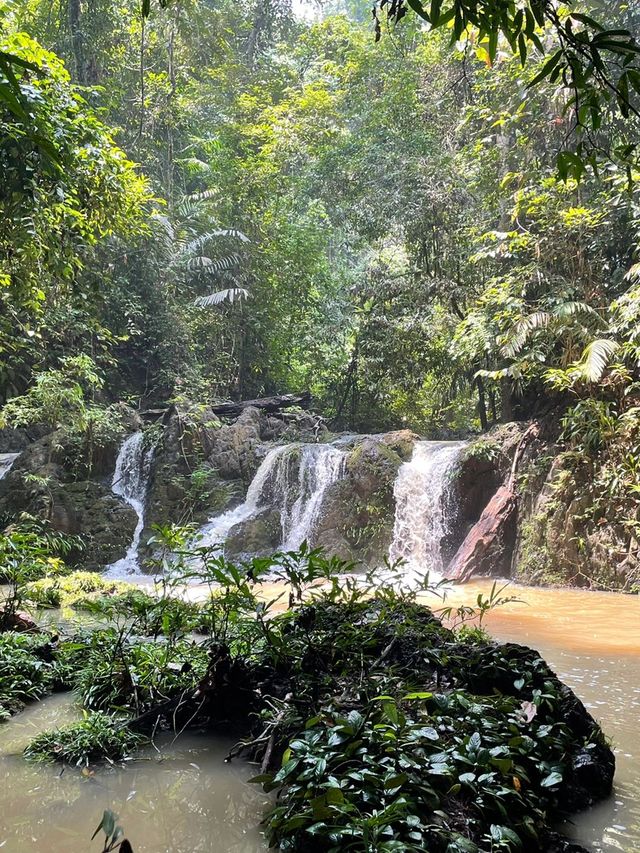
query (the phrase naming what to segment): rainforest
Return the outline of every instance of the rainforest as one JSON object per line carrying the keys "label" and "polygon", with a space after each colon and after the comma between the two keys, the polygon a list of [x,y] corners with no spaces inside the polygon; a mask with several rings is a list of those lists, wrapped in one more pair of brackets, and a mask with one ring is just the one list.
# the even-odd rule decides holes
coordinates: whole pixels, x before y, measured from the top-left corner
{"label": "rainforest", "polygon": [[256,853],[270,849],[308,853],[535,853],[640,853],[640,257],[640,3],[631,0],[0,0],[0,847],[8,853]]}

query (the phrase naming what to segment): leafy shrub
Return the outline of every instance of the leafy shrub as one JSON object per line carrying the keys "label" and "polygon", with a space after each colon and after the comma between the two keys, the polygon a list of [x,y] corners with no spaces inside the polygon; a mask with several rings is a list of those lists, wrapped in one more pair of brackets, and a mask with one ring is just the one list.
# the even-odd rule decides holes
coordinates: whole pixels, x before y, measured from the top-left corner
{"label": "leafy shrub", "polygon": [[256,777],[269,789],[283,788],[278,804],[271,811],[267,823],[270,844],[286,850],[372,849],[381,850],[477,851],[486,848],[482,841],[505,840],[504,850],[522,849],[526,845],[538,849],[540,824],[533,818],[555,802],[565,767],[562,760],[571,736],[563,726],[542,723],[514,697],[472,698],[461,692],[445,695],[427,692],[408,696],[398,703],[388,696],[371,703],[363,712],[354,709],[346,715],[330,709],[314,720],[290,743],[277,774]]}
{"label": "leafy shrub", "polygon": [[25,591],[25,597],[33,604],[46,607],[74,606],[79,602],[85,600],[88,593],[116,594],[131,590],[131,585],[124,582],[108,579],[95,572],[83,571],[77,571],[65,576],[50,576],[27,584]]}
{"label": "leafy shrub", "polygon": [[43,732],[31,741],[25,750],[26,757],[39,760],[54,760],[77,765],[87,764],[91,761],[105,757],[114,760],[122,759],[144,743],[144,738],[127,727],[126,722],[100,712],[92,712],[85,715],[83,720],[56,730]]}
{"label": "leafy shrub", "polygon": [[132,586],[124,591],[106,595],[102,594],[78,599],[73,605],[75,609],[87,611],[111,619],[124,616],[132,620],[132,627],[136,633],[156,636],[160,635],[171,636],[182,635],[199,628],[202,624],[202,615],[200,606],[194,602],[186,601],[177,597],[152,595]]}
{"label": "leafy shrub", "polygon": [[41,634],[33,635],[10,632],[0,633],[0,719],[6,718],[21,708],[24,703],[41,698],[51,690],[59,676],[57,666],[52,657],[49,637]]}
{"label": "leafy shrub", "polygon": [[9,529],[0,535],[0,583],[8,584],[8,591],[4,598],[2,609],[0,613],[0,631],[6,626],[11,627],[11,619],[24,602],[26,585],[45,576],[57,576],[65,573],[67,568],[62,558],[78,545],[77,537],[67,536],[47,530],[40,525],[27,523]]}
{"label": "leafy shrub", "polygon": [[92,710],[111,710],[130,711],[138,714],[176,694],[196,686],[207,670],[208,654],[207,649],[193,642],[142,642],[123,632],[111,628],[77,635],[72,641],[60,645],[59,665],[68,675],[68,684],[76,690],[83,705]]}

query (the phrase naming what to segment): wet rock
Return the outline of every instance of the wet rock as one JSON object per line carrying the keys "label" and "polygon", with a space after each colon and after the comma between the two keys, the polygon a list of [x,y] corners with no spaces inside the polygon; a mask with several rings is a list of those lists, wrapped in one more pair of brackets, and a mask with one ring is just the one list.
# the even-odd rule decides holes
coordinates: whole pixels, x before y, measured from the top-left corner
{"label": "wet rock", "polygon": [[78,567],[99,571],[109,564],[124,556],[132,539],[137,522],[137,515],[131,507],[112,493],[109,486],[89,481],[71,483],[60,489],[54,491],[51,515],[51,521],[54,528],[62,532],[81,536],[84,544],[84,548],[74,554],[74,562]]}
{"label": "wet rock", "polygon": [[279,548],[282,538],[282,531],[280,514],[277,510],[266,509],[260,513],[240,523],[232,528],[225,543],[225,554],[232,558],[245,555],[258,556],[263,556],[271,554]]}
{"label": "wet rock", "polygon": [[351,486],[361,500],[366,501],[381,490],[387,491],[392,488],[402,459],[396,451],[383,440],[375,438],[365,438],[349,455],[347,459],[347,469]]}
{"label": "wet rock", "polygon": [[377,436],[369,436],[356,440],[349,451],[346,463],[346,477],[330,486],[326,493],[323,511],[318,527],[316,544],[325,548],[327,552],[349,560],[361,561],[367,564],[379,564],[388,552],[392,537],[395,513],[394,486],[398,470],[403,462],[410,459],[417,436],[407,429]]}
{"label": "wet rock", "polygon": [[41,633],[40,629],[35,621],[27,614],[23,612],[8,613],[6,612],[0,612],[0,625],[3,630],[14,631],[20,633]]}
{"label": "wet rock", "polygon": [[29,444],[30,440],[26,431],[22,429],[0,428],[0,454],[7,453],[14,453],[23,451]]}

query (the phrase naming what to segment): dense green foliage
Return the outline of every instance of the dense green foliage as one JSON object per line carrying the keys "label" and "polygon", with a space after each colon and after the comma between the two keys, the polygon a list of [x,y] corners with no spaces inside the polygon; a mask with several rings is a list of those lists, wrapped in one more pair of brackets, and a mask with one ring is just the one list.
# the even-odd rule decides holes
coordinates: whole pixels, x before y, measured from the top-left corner
{"label": "dense green foliage", "polygon": [[26,749],[25,754],[28,758],[43,760],[55,759],[73,765],[85,764],[94,759],[106,757],[112,760],[118,760],[128,755],[144,740],[111,716],[97,712],[89,712],[81,721],[51,732],[45,732],[35,738]]}
{"label": "dense green foliage", "polygon": [[[5,349],[14,353],[2,384],[4,396],[23,390],[70,353],[90,355],[106,375],[108,396],[150,401],[249,396],[310,387],[327,414],[355,429],[382,429],[405,423],[419,429],[462,429],[532,411],[536,400],[567,395],[567,383],[587,397],[602,395],[596,386],[618,361],[631,388],[637,377],[635,289],[632,268],[636,231],[634,151],[625,142],[636,134],[636,56],[633,11],[612,5],[600,31],[587,10],[531,3],[521,15],[515,4],[457,3],[412,5],[433,27],[408,14],[379,44],[351,8],[315,21],[297,19],[286,8],[227,2],[218,8],[183,2],[141,18],[139,8],[58,11],[31,0],[11,6],[6,29],[27,31],[63,56],[75,80],[98,88],[77,94],[58,60],[21,35],[9,36],[11,49],[44,68],[34,85],[45,93],[42,136],[55,120],[65,162],[61,170],[36,149],[29,193],[14,160],[2,166],[20,185],[12,203],[33,205],[34,228],[22,234],[19,213],[8,218],[4,249],[11,299]],[[159,201],[152,210],[147,190],[94,114],[99,105],[126,154],[138,161]],[[61,235],[44,255],[39,228]],[[578,102],[557,97],[558,85],[571,88]],[[90,145],[102,154],[88,165],[82,154]],[[392,18],[402,18],[403,4],[385,6]],[[19,255],[8,251],[9,243],[24,246]]]}
{"label": "dense green foliage", "polygon": [[[306,549],[236,566],[211,549],[183,547],[169,574],[143,604],[141,594],[103,586],[101,600],[112,599],[112,610],[101,605],[100,612],[111,624],[56,636],[1,635],[0,653],[7,662],[13,682],[6,687],[6,711],[15,710],[16,702],[39,697],[55,687],[74,690],[85,716],[79,722],[37,736],[25,751],[28,757],[84,765],[106,757],[113,761],[127,757],[148,737],[168,728],[178,733],[188,726],[232,730],[243,737],[231,754],[247,753],[263,766],[255,781],[281,793],[266,819],[271,844],[283,850],[402,850],[465,851],[545,849],[551,821],[607,791],[612,763],[598,727],[537,654],[523,647],[493,644],[480,629],[448,629],[418,599],[428,587],[410,590],[371,576],[345,580],[348,564]],[[210,585],[213,596],[189,606],[174,596],[186,577]],[[284,592],[265,602],[260,583],[275,576],[287,582],[288,603]],[[497,590],[474,611],[462,607],[456,616],[469,620],[503,601]],[[148,636],[150,607],[165,610],[155,638]],[[187,531],[167,530],[162,535],[166,545],[184,544]],[[81,591],[86,585],[84,575],[64,579]],[[191,634],[196,612],[204,635]]]}

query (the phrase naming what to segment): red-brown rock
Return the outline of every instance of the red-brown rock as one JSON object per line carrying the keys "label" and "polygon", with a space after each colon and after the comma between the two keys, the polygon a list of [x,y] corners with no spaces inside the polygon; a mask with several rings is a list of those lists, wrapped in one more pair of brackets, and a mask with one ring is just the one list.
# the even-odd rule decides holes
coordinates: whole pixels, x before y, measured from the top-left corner
{"label": "red-brown rock", "polygon": [[451,580],[466,581],[474,574],[505,575],[509,574],[516,529],[516,497],[514,491],[506,484],[498,489],[485,508],[477,522],[471,529],[451,561],[445,575]]}

